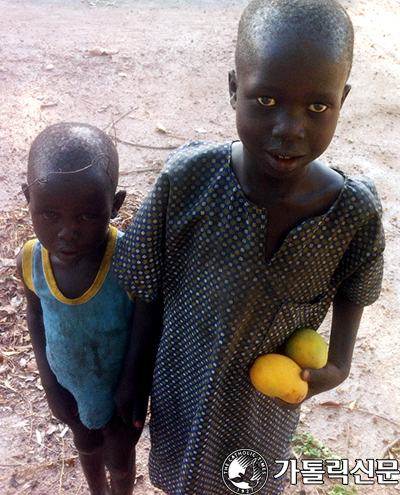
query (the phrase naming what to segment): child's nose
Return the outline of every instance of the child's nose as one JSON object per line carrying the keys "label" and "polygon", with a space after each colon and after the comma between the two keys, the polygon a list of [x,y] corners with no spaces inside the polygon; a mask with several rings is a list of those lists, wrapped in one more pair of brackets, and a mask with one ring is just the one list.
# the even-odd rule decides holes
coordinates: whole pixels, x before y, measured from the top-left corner
{"label": "child's nose", "polygon": [[70,241],[75,239],[78,235],[78,232],[76,226],[72,224],[67,224],[69,225],[64,225],[58,234],[59,239],[66,241]]}
{"label": "child's nose", "polygon": [[304,122],[302,116],[294,112],[282,111],[279,116],[279,118],[275,124],[272,133],[274,137],[284,140],[292,141],[293,140],[303,139],[305,136]]}

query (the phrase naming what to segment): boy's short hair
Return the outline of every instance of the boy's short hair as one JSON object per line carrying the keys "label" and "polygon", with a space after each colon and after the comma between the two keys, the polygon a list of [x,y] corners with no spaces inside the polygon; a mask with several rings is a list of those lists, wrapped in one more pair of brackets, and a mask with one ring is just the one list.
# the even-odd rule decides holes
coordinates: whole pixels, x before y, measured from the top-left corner
{"label": "boy's short hair", "polygon": [[353,56],[354,34],[352,23],[346,11],[338,1],[334,0],[253,0],[244,10],[239,23],[238,36],[235,56],[236,68],[241,67],[242,63],[247,64],[254,60],[256,50],[260,43],[274,39],[282,33],[290,33],[306,35],[313,40],[321,40],[337,62],[343,60],[348,63],[350,72]]}
{"label": "boy's short hair", "polygon": [[48,174],[52,172],[67,172],[78,171],[91,165],[95,171],[101,171],[108,175],[113,193],[116,189],[118,181],[119,160],[117,151],[110,137],[99,129],[91,125],[71,122],[63,122],[49,126],[36,137],[31,146],[28,158],[28,180],[30,184],[37,180],[46,181]]}

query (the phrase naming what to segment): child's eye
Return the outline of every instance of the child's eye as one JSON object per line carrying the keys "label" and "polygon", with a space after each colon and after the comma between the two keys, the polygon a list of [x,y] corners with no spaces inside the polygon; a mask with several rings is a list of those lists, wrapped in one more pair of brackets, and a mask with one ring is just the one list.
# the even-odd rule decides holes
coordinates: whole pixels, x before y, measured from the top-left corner
{"label": "child's eye", "polygon": [[264,96],[262,97],[258,97],[257,100],[261,105],[266,106],[274,106],[276,103],[274,99],[270,97]]}
{"label": "child's eye", "polygon": [[316,103],[312,104],[307,108],[313,112],[318,113],[323,113],[328,107],[328,106],[321,103]]}
{"label": "child's eye", "polygon": [[93,213],[82,214],[82,219],[86,221],[93,220],[95,216]]}
{"label": "child's eye", "polygon": [[46,220],[55,220],[57,216],[54,212],[48,211],[42,212],[42,217]]}

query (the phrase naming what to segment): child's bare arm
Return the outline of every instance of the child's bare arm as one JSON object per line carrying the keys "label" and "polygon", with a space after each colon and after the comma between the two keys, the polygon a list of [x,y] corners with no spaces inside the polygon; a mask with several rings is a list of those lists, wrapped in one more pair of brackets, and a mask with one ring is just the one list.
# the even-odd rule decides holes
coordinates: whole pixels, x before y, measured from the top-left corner
{"label": "child's bare arm", "polygon": [[355,342],[364,307],[357,305],[350,300],[343,291],[339,290],[333,302],[333,310],[331,332],[329,346],[328,364],[320,370],[304,370],[302,373],[302,378],[309,382],[309,391],[308,398],[314,395],[336,387],[348,377],[350,371],[353,352]]}
{"label": "child's bare arm", "polygon": [[[306,369],[302,371],[302,378],[309,383],[309,389],[306,399],[318,394],[336,387],[348,377],[350,370],[354,346],[359,326],[363,312],[363,306],[357,305],[350,300],[343,291],[339,290],[334,299],[331,332],[329,347],[328,361],[325,367],[319,370],[311,369]],[[283,401],[276,399],[279,404],[283,407],[291,409],[298,407],[300,404],[289,404]]]}
{"label": "child's bare arm", "polygon": [[70,424],[76,421],[78,414],[76,402],[71,393],[59,384],[56,377],[52,371],[47,360],[46,353],[46,341],[42,309],[40,300],[35,293],[30,290],[24,282],[22,270],[22,252],[18,255],[17,262],[17,269],[19,276],[23,282],[25,294],[27,301],[27,322],[31,341],[40,375],[42,385],[45,391],[47,400],[50,408],[55,417],[66,423]]}
{"label": "child's bare arm", "polygon": [[147,303],[139,299],[135,300],[135,307],[133,325],[130,344],[125,358],[120,380],[115,395],[115,402],[118,413],[126,424],[141,428],[145,420],[149,396],[151,391],[152,380],[157,351],[162,329],[163,309],[163,302],[160,294],[155,301]]}

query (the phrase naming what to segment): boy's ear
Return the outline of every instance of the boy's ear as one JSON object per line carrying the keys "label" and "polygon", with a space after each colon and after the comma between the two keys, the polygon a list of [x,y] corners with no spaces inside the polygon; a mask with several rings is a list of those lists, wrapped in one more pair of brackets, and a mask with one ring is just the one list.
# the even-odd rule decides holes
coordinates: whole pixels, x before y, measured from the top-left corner
{"label": "boy's ear", "polygon": [[125,199],[126,195],[126,191],[125,190],[121,190],[116,193],[114,197],[113,206],[111,214],[111,218],[115,218]]}
{"label": "boy's ear", "polygon": [[27,183],[22,183],[21,186],[21,193],[22,191],[26,199],[29,205],[30,199],[29,187]]}
{"label": "boy's ear", "polygon": [[235,70],[231,69],[229,73],[229,84],[230,102],[233,109],[236,110],[237,96],[237,76]]}
{"label": "boy's ear", "polygon": [[350,84],[346,84],[344,88],[342,97],[341,102],[341,108],[343,104],[349,93],[351,89],[351,85]]}

